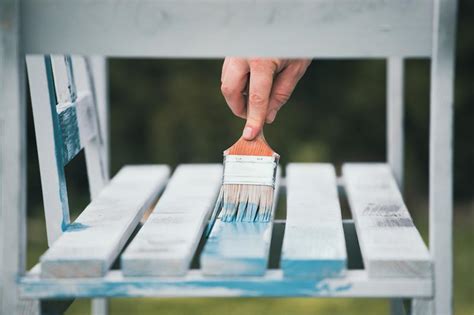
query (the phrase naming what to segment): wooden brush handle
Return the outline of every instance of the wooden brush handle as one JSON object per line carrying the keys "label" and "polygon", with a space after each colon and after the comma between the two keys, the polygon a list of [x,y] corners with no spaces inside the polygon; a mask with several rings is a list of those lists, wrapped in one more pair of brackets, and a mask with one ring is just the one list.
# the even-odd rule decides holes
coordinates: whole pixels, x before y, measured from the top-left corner
{"label": "wooden brush handle", "polygon": [[275,153],[266,141],[262,131],[257,137],[250,141],[245,139],[242,137],[232,146],[224,152],[224,154],[233,155],[242,155],[265,156],[273,156]]}

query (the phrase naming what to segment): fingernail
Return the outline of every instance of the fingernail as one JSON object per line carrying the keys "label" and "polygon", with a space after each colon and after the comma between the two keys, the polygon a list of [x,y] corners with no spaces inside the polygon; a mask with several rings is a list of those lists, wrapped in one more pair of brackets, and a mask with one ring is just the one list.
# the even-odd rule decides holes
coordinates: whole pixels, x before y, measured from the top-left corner
{"label": "fingernail", "polygon": [[274,120],[277,114],[277,110],[273,109],[274,110],[271,110],[267,117],[266,121],[268,122],[266,123],[272,123]]}
{"label": "fingernail", "polygon": [[252,139],[253,129],[250,127],[248,126],[244,128],[242,136],[247,140],[251,140]]}

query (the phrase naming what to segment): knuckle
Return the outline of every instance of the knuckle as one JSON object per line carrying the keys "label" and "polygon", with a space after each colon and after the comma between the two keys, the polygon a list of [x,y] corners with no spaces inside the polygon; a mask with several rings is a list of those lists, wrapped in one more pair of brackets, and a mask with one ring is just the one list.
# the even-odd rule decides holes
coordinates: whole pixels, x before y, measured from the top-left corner
{"label": "knuckle", "polygon": [[221,84],[221,90],[222,94],[226,96],[231,95],[235,92],[235,88],[233,88],[233,87],[226,84]]}
{"label": "knuckle", "polygon": [[287,92],[277,91],[276,91],[273,96],[276,101],[280,106],[285,104],[289,99],[291,95],[291,94]]}
{"label": "knuckle", "polygon": [[249,60],[249,64],[250,68],[254,71],[263,72],[274,72],[278,67],[278,65],[276,61],[271,59],[258,58],[254,58],[254,59]]}
{"label": "knuckle", "polygon": [[251,93],[249,96],[249,103],[257,107],[262,107],[266,105],[266,99],[261,94],[257,93]]}

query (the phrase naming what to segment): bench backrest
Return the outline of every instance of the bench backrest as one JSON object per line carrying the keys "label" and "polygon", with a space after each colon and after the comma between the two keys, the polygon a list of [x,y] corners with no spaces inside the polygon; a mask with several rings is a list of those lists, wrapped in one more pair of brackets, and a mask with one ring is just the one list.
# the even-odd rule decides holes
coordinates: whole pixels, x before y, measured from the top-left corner
{"label": "bench backrest", "polygon": [[39,162],[48,240],[49,247],[60,236],[70,223],[69,207],[64,167],[84,148],[88,179],[91,198],[95,197],[107,182],[107,173],[105,164],[104,143],[101,135],[95,91],[91,67],[88,59],[83,57],[75,57],[60,55],[36,55],[27,57],[27,68],[33,112]]}

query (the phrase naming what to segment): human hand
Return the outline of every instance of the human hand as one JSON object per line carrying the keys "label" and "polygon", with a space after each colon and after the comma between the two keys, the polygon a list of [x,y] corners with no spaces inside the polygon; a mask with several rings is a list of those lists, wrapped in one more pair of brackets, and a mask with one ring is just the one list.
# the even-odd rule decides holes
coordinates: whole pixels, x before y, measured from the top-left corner
{"label": "human hand", "polygon": [[248,59],[231,57],[226,57],[222,68],[221,85],[221,90],[230,108],[235,115],[247,120],[243,133],[244,140],[253,140],[261,131],[265,122],[269,124],[273,122],[279,110],[289,99],[296,85],[305,72],[311,61],[310,59],[286,59],[264,58],[252,58]]}

